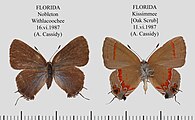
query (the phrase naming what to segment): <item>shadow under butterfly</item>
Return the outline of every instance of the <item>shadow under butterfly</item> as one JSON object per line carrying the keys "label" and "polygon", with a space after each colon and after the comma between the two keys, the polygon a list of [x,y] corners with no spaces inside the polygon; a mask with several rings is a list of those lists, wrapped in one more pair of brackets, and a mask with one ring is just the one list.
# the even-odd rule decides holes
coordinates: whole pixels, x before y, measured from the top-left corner
{"label": "shadow under butterfly", "polygon": [[[83,66],[87,64],[89,59],[89,54],[88,45],[86,40],[83,36],[79,36],[71,41],[54,56],[52,62],[51,61],[47,62],[46,61],[42,55],[20,40],[14,39],[10,47],[10,61],[11,67],[17,70],[23,70],[17,75],[16,80],[18,91],[22,96],[19,98],[23,97],[28,100],[33,100],[35,96],[44,85],[46,83],[48,89],[50,88],[53,80],[53,77],[59,87],[67,93],[67,97],[74,97],[78,94],[85,98],[81,93],[79,93],[84,87],[83,88],[84,80],[84,73],[78,68],[77,67]],[[16,105],[19,99],[16,101]]]}
{"label": "shadow under butterfly", "polygon": [[179,91],[180,83],[180,75],[174,68],[182,67],[185,63],[186,51],[186,47],[183,38],[180,36],[172,39],[167,42],[161,47],[154,52],[147,61],[139,59],[134,53],[130,48],[130,50],[118,41],[110,37],[106,37],[104,42],[103,49],[103,54],[104,64],[106,68],[111,69],[116,69],[111,73],[110,78],[111,92],[115,97],[109,102],[111,103],[116,97],[120,100],[125,100],[128,95],[134,91],[141,81],[143,81],[143,87],[146,94],[147,88],[147,84],[149,81],[153,85],[155,89],[159,91],[166,99],[169,98],[175,97],[175,101],[180,104],[180,103],[176,101],[176,95]]}

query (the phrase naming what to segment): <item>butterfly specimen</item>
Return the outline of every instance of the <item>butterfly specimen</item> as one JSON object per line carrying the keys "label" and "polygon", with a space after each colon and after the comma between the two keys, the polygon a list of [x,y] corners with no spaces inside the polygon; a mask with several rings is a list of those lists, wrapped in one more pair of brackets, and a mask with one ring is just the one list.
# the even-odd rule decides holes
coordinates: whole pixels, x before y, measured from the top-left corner
{"label": "butterfly specimen", "polygon": [[79,36],[71,41],[54,56],[52,62],[51,61],[47,62],[46,61],[42,55],[38,52],[30,47],[30,46],[19,40],[15,39],[12,43],[10,47],[10,61],[11,67],[17,70],[23,70],[17,75],[16,80],[18,91],[22,96],[20,97],[23,97],[28,100],[33,100],[35,96],[44,85],[46,83],[48,89],[50,88],[53,80],[53,77],[59,87],[67,93],[67,97],[75,97],[82,90],[84,82],[84,75],[83,73],[78,67],[86,65],[88,63],[89,55],[88,45],[86,40],[83,36]]}
{"label": "butterfly specimen", "polygon": [[147,90],[147,86],[148,80],[155,88],[155,89],[159,91],[166,99],[174,97],[178,93],[180,85],[180,75],[174,68],[182,67],[185,63],[186,51],[186,47],[184,41],[182,37],[176,37],[170,40],[152,54],[147,61],[139,59],[133,52],[118,41],[110,37],[106,37],[104,42],[103,49],[103,54],[104,64],[106,68],[111,69],[116,69],[111,73],[110,78],[111,92],[115,97],[112,99],[117,98],[120,100],[125,100],[128,95],[134,91],[141,81],[143,81],[143,86],[145,93]]}

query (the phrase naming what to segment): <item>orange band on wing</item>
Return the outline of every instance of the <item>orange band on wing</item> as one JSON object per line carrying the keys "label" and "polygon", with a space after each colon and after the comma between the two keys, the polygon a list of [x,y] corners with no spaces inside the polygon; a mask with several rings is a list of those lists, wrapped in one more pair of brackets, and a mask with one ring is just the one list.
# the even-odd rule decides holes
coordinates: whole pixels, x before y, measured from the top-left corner
{"label": "orange band on wing", "polygon": [[118,69],[118,75],[120,82],[123,81],[122,78],[122,69]]}
{"label": "orange band on wing", "polygon": [[122,69],[118,69],[118,77],[120,81],[122,88],[127,88],[127,90],[131,90],[130,91],[135,89],[136,88],[131,88],[130,85],[125,85],[124,81],[122,77]]}
{"label": "orange band on wing", "polygon": [[174,42],[172,40],[171,42],[172,51],[173,55],[173,58],[176,58],[176,54]]}
{"label": "orange band on wing", "polygon": [[162,84],[161,87],[157,86],[156,89],[161,89],[165,90],[169,88],[168,87],[170,83],[172,76],[172,70],[174,69],[171,68],[166,69],[168,70],[168,76],[166,77],[168,77],[166,81],[164,81],[166,82]]}
{"label": "orange band on wing", "polygon": [[114,45],[113,56],[113,60],[117,59],[116,58],[116,45],[117,43],[115,41]]}
{"label": "orange band on wing", "polygon": [[172,74],[172,68],[168,68],[168,80],[171,80]]}

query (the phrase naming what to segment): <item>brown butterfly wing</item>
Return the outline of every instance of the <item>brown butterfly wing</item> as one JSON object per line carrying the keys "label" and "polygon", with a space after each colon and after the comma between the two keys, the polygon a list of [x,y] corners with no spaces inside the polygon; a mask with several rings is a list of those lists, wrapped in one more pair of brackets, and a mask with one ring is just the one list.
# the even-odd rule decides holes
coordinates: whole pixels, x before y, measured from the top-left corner
{"label": "brown butterfly wing", "polygon": [[153,76],[149,77],[150,81],[155,88],[156,89],[163,95],[166,97],[164,98],[171,98],[176,95],[179,90],[180,84],[180,75],[175,69],[171,68],[167,68],[163,66],[157,65],[152,66],[151,67],[154,71]]}
{"label": "brown butterfly wing", "polygon": [[119,99],[124,99],[125,96],[127,96],[132,93],[139,84],[141,82],[140,79],[140,71],[138,67],[139,66],[130,66],[132,67],[127,67],[115,70],[110,76],[110,81],[112,93]]}
{"label": "brown butterfly wing", "polygon": [[67,94],[68,92],[68,97],[73,97],[76,95],[82,90],[84,82],[84,75],[82,71],[74,66],[83,66],[88,63],[89,55],[88,45],[86,39],[82,36],[76,38],[70,42],[61,50],[57,53],[52,62],[54,71],[54,78],[59,87],[63,89]]}
{"label": "brown butterfly wing", "polygon": [[140,61],[138,57],[131,51],[122,44],[116,40],[112,38],[108,37],[106,37],[104,42],[103,49],[103,54],[104,64],[107,68],[111,69],[115,69],[122,68],[128,66],[133,66],[135,65],[140,66]]}
{"label": "brown butterfly wing", "polygon": [[151,69],[154,70],[153,76],[151,76],[150,80],[152,84],[159,92],[165,96],[165,98],[171,98],[176,95],[179,90],[180,84],[180,76],[178,72],[174,69],[172,68],[175,68],[183,66],[185,62],[186,52],[186,47],[184,41],[182,37],[175,37],[167,42],[160,48],[156,51],[154,53],[149,59],[148,62]]}
{"label": "brown butterfly wing", "polygon": [[70,42],[63,48],[57,53],[53,59],[52,63],[54,67],[69,66],[82,66],[86,65],[89,59],[89,54],[88,45],[86,39],[82,36],[80,36],[74,39]]}
{"label": "brown butterfly wing", "polygon": [[23,95],[22,96],[28,100],[30,100],[34,99],[34,97],[38,92],[44,85],[48,77],[47,71],[45,70],[37,70],[33,69],[35,70],[24,70],[19,73],[16,78],[17,88],[18,86],[18,92]]}
{"label": "brown butterfly wing", "polygon": [[32,69],[41,68],[46,66],[46,62],[44,58],[43,58],[41,54],[40,54],[29,46],[23,42],[19,40],[14,39],[12,43],[10,49],[10,63],[12,68],[17,69]]}
{"label": "brown butterfly wing", "polygon": [[12,68],[17,69],[25,69],[19,73],[16,78],[17,88],[18,86],[18,92],[23,95],[22,96],[28,100],[34,99],[34,97],[37,93],[42,87],[45,83],[47,79],[48,76],[46,66],[46,62],[42,55],[40,54],[25,43],[19,40],[14,39],[10,47],[10,63]]}
{"label": "brown butterfly wing", "polygon": [[71,66],[67,66],[63,67],[60,68],[56,69],[55,68],[54,77],[55,81],[61,89],[62,89],[67,93],[68,93],[67,97],[74,97],[76,95],[82,90],[84,82],[84,76],[83,72],[79,69],[75,67]]}
{"label": "brown butterfly wing", "polygon": [[185,62],[186,52],[186,47],[184,41],[182,37],[176,37],[170,40],[166,43],[163,46],[153,53],[153,55],[149,58],[148,62],[150,65],[153,64],[161,65],[169,68],[175,68],[183,66]]}

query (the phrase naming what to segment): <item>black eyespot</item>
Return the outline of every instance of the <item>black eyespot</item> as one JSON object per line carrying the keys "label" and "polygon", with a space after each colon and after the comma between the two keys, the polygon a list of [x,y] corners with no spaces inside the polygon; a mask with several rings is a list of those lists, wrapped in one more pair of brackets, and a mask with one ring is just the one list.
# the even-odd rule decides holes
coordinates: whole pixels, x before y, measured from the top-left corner
{"label": "black eyespot", "polygon": [[165,99],[169,98],[169,95],[166,91],[165,98]]}
{"label": "black eyespot", "polygon": [[119,90],[117,89],[116,89],[112,91],[116,94],[118,94]]}
{"label": "black eyespot", "polygon": [[122,99],[125,101],[126,99],[127,98],[123,95]]}
{"label": "black eyespot", "polygon": [[171,92],[175,93],[176,91],[176,89],[172,87],[170,89]]}

